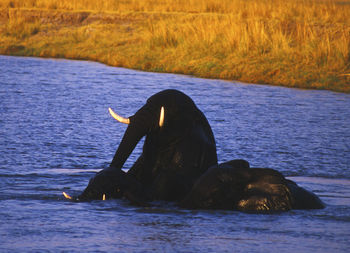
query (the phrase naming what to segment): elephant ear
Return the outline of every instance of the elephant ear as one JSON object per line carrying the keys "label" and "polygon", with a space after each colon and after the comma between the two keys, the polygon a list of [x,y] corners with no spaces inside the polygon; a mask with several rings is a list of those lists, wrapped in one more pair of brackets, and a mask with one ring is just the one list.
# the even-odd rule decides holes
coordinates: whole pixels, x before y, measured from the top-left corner
{"label": "elephant ear", "polygon": [[160,129],[164,124],[164,116],[165,112],[163,111],[165,111],[163,106],[162,105],[160,112],[159,125]]}

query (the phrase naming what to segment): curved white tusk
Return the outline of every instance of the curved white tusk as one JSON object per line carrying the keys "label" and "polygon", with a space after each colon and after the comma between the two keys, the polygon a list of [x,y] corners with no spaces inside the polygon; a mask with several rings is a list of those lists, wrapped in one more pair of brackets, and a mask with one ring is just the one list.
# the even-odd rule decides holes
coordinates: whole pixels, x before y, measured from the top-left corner
{"label": "curved white tusk", "polygon": [[109,109],[109,112],[113,118],[120,122],[125,124],[129,124],[130,123],[130,119],[129,118],[125,118],[120,116],[114,112],[111,108],[107,108]]}
{"label": "curved white tusk", "polygon": [[67,199],[72,199],[72,197],[67,194],[68,193],[63,192],[64,197]]}
{"label": "curved white tusk", "polygon": [[164,108],[162,105],[160,113],[159,126],[160,127],[162,127],[164,123]]}

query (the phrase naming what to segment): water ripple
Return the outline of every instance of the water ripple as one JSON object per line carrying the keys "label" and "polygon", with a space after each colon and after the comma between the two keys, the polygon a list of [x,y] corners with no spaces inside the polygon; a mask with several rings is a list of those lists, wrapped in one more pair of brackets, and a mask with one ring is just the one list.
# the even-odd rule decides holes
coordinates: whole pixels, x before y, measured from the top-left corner
{"label": "water ripple", "polygon": [[[158,251],[173,252],[291,252],[349,252],[350,174],[350,95],[325,91],[303,90],[202,79],[179,75],[150,73],[110,67],[90,62],[0,56],[0,208],[0,252],[59,252],[63,251],[140,252]],[[216,138],[219,161],[225,161],[237,158],[247,159],[254,167],[269,167],[277,169],[304,187],[317,193],[326,204],[324,210],[302,211],[298,210],[282,214],[257,215],[228,211],[184,210],[157,202],[150,208],[133,207],[123,200],[74,203],[64,199],[61,192],[66,191],[73,195],[79,194],[96,171],[107,167],[125,131],[125,126],[117,124],[109,117],[107,108],[112,107],[125,116],[131,116],[144,104],[148,97],[161,90],[169,88],[179,89],[190,95],[209,120]],[[125,164],[125,169],[129,168],[141,153],[142,141]]]}

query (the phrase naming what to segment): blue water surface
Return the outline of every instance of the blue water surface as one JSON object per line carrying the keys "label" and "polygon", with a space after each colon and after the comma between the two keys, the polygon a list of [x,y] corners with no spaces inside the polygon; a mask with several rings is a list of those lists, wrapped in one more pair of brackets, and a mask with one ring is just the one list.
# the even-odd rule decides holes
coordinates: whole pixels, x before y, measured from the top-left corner
{"label": "blue water surface", "polygon": [[[0,252],[147,252],[151,251],[166,252],[350,252],[350,95],[326,91],[293,89],[263,85],[256,85],[195,78],[181,75],[150,73],[111,67],[91,62],[0,56]],[[107,108],[111,107],[121,115],[128,116],[133,114],[144,104],[148,97],[161,90],[175,88],[191,96],[210,121],[217,143],[219,162],[240,158],[248,160],[253,167],[270,167],[278,170],[302,186],[316,193],[327,204],[323,210],[297,211],[265,215],[226,211],[186,210],[178,208],[170,203],[155,203],[154,207],[136,207],[123,200],[95,201],[86,203],[73,203],[63,199],[62,190],[75,195],[82,191],[96,171],[108,167],[125,130],[125,126],[116,122],[109,116]],[[125,164],[126,171],[141,153],[141,142]]]}

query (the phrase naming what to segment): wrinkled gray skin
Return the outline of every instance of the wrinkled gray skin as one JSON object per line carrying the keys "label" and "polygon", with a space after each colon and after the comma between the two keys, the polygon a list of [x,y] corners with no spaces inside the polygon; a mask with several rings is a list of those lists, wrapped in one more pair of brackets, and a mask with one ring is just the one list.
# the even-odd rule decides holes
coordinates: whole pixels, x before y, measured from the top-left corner
{"label": "wrinkled gray skin", "polygon": [[[249,163],[243,160],[235,160],[218,165],[217,160],[215,140],[210,126],[204,115],[189,97],[177,90],[165,90],[154,95],[148,99],[146,104],[135,113],[130,119],[130,123],[117,150],[109,168],[101,171],[92,178],[83,193],[77,199],[82,200],[102,199],[103,193],[108,198],[125,198],[137,205],[148,205],[149,201],[158,200],[177,201],[181,207],[193,209],[226,209],[250,212],[283,211],[294,209],[309,209],[322,208],[323,204],[317,196],[298,186],[293,182],[284,178],[280,173],[272,169],[250,168]],[[142,154],[127,173],[121,170],[125,162],[137,144],[143,136],[146,136]],[[163,105],[165,109],[165,119],[163,127],[159,127],[159,121],[160,109]]]}

